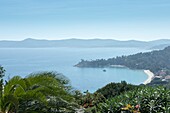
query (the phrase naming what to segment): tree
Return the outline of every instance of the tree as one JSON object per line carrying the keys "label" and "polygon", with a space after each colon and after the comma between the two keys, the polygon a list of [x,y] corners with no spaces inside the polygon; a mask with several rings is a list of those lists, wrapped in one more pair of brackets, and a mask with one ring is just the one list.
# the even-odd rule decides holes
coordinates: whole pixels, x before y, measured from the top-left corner
{"label": "tree", "polygon": [[[1,100],[0,113],[31,113],[29,112],[40,113],[38,112],[45,113],[49,112],[52,113],[60,113],[74,112],[75,108],[78,107],[74,102],[75,100],[73,96],[71,95],[70,90],[69,82],[65,77],[60,74],[51,72],[42,72],[44,73],[40,73],[32,74],[24,78],[22,78],[19,76],[15,76],[11,79],[10,79],[4,86],[2,81]],[[3,78],[5,72],[2,67],[1,70],[1,75]]]}
{"label": "tree", "polygon": [[0,68],[0,99],[2,96],[3,84],[3,78],[5,75],[5,71],[3,67],[1,65]]}
{"label": "tree", "polygon": [[[57,112],[64,112],[73,111],[75,106],[76,107],[77,107],[75,103],[74,105],[74,99],[72,95],[68,92],[69,88],[67,84],[67,86],[65,86],[68,82],[68,80],[67,80],[59,74],[50,72],[45,72],[43,73],[32,74],[24,78],[22,78],[18,76],[12,78],[8,83],[5,88],[8,89],[13,86],[15,85],[16,86],[14,91],[13,94],[17,97],[18,97],[19,102],[19,106],[18,113],[28,112],[32,112],[33,111],[38,113],[39,112],[43,113],[48,112],[54,113]],[[7,89],[5,93],[8,93],[9,89],[8,91]]]}
{"label": "tree", "polygon": [[5,75],[5,70],[1,65],[0,68],[0,112],[5,113],[9,111],[10,106],[15,105],[18,103],[16,98],[14,98],[11,94],[5,95],[4,94],[4,89],[3,78]]}

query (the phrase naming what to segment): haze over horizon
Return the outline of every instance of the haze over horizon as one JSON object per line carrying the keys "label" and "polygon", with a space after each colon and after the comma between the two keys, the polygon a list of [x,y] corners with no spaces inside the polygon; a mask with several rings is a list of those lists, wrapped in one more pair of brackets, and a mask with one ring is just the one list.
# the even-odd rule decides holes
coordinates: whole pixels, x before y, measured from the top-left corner
{"label": "haze over horizon", "polygon": [[139,1],[135,0],[97,0],[88,0],[84,1],[80,0],[49,0],[0,0],[0,40],[23,40],[30,37],[30,38],[37,39],[57,40],[74,38],[81,39],[97,39],[95,38],[104,39],[127,40],[134,40],[147,41],[161,39],[170,39],[170,1],[168,0],[143,0]]}
{"label": "haze over horizon", "polygon": [[160,39],[146,40],[131,39],[126,39],[122,40],[110,38],[111,39],[107,38],[109,39],[105,38],[71,38],[57,39],[58,38],[54,39],[49,39],[45,38],[47,39],[43,38],[45,39],[41,38],[24,38],[22,39],[0,39],[0,41],[17,41],[32,40],[42,40],[51,41],[55,40],[53,41],[62,40],[108,40],[123,41],[134,41],[147,42],[161,40],[170,40],[170,39],[166,38],[168,39]]}

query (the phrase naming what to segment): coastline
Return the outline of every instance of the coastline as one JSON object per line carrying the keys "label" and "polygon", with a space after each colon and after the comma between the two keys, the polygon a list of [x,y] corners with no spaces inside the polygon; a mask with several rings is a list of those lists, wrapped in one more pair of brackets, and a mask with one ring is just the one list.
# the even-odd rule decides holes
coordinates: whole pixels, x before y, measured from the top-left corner
{"label": "coastline", "polygon": [[122,65],[111,65],[108,67],[119,68],[128,68],[126,66]]}
{"label": "coastline", "polygon": [[149,70],[144,70],[144,73],[148,75],[148,78],[142,83],[146,85],[147,84],[151,82],[154,76],[154,74]]}

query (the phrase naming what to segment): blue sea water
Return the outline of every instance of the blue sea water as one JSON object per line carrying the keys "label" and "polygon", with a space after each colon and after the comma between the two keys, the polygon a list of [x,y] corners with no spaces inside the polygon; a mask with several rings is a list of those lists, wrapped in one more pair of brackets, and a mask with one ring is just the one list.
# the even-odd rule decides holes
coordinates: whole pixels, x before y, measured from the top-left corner
{"label": "blue sea water", "polygon": [[71,81],[71,85],[76,89],[83,91],[90,90],[88,91],[93,92],[111,82],[119,82],[123,80],[127,81],[129,83],[136,84],[140,84],[143,82],[147,79],[147,75],[142,71],[144,70],[133,70],[126,68],[104,68],[107,72],[103,72],[103,68],[82,68],[74,67],[72,66],[76,64],[77,63],[82,59],[90,60],[92,59],[109,58],[122,55],[126,55],[147,51],[145,50],[134,48],[0,48],[0,65],[2,65],[6,70],[6,79],[11,78],[16,75],[20,75],[20,76],[24,77],[30,74],[30,73],[44,71],[55,71],[61,73],[67,77]]}

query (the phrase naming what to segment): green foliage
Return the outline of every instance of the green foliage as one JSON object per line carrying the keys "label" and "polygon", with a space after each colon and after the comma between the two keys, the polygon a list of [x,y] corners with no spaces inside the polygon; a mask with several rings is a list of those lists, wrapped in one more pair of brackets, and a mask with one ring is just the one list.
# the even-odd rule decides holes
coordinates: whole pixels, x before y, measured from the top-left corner
{"label": "green foliage", "polygon": [[1,100],[1,109],[0,109],[2,113],[10,112],[23,113],[33,113],[31,112],[38,113],[66,113],[75,112],[75,109],[79,107],[75,102],[73,95],[71,95],[70,90],[71,86],[69,85],[69,81],[63,76],[61,74],[50,72],[44,72],[42,73],[38,73],[32,74],[24,78],[22,78],[19,76],[15,76],[7,82],[4,86],[2,95]]}
{"label": "green foliage", "polygon": [[102,88],[97,90],[96,92],[101,93],[104,97],[108,99],[109,98],[119,95],[120,95],[120,94],[133,89],[137,87],[140,87],[138,86],[133,85],[129,84],[128,84],[124,81],[120,82],[122,83],[112,83],[108,84],[104,87]]}
{"label": "green foliage", "polygon": [[108,99],[106,102],[98,104],[99,107],[95,108],[92,109],[94,109],[99,113],[107,113],[105,112],[114,113],[120,113],[121,111],[125,111],[131,113],[135,113],[133,112],[140,113],[138,112],[145,113],[169,113],[170,111],[170,91],[163,87],[158,87],[154,88],[150,87],[140,87],[142,88],[137,88],[133,90],[112,98]]}
{"label": "green foliage", "polygon": [[[46,72],[44,73],[32,74],[25,78],[24,81],[25,81],[27,85],[26,89],[26,93],[21,95],[20,98],[21,96],[20,102],[26,104],[22,104],[21,103],[22,107],[20,106],[20,112],[22,113],[24,111],[21,111],[22,110],[26,107],[30,111],[34,110],[34,111],[43,109],[43,111],[54,112],[65,112],[74,111],[74,110],[77,106],[74,102],[74,97],[70,94],[69,89],[68,80],[63,77],[62,75],[55,73],[50,72]],[[30,104],[30,108],[26,106]],[[27,105],[25,106],[22,105]]]}
{"label": "green foliage", "polygon": [[94,92],[96,93],[92,93],[94,94],[88,92],[89,91],[84,92],[85,94],[86,95],[82,95],[81,98],[78,99],[78,101],[79,105],[80,105],[84,108],[88,108],[96,106],[100,103],[105,101],[106,100],[104,96],[100,93]]}
{"label": "green foliage", "polygon": [[5,75],[5,70],[1,65],[0,67],[0,78],[2,79]]}

